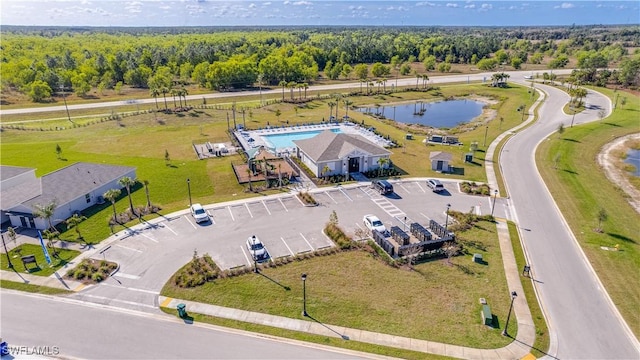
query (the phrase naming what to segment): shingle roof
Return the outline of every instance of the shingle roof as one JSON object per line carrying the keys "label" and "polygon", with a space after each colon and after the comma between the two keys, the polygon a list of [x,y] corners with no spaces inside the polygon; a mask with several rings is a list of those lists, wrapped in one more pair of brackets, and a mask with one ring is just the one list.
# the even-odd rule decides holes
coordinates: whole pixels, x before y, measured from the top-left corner
{"label": "shingle roof", "polygon": [[0,181],[3,181],[14,177],[27,172],[35,170],[33,168],[10,166],[1,165],[0,168]]}
{"label": "shingle roof", "polygon": [[293,141],[298,148],[300,149],[315,162],[335,160],[342,159],[354,150],[358,149],[373,156],[381,156],[390,155],[389,151],[369,141],[360,135],[356,135],[340,133],[335,133],[329,130],[325,130],[314,137],[307,139]]}
{"label": "shingle roof", "polygon": [[45,175],[41,179],[42,189],[42,193],[23,203],[23,205],[30,207],[36,204],[44,205],[55,199],[58,204],[63,204],[84,195],[101,186],[124,176],[135,169],[134,167],[107,165],[79,162]]}
{"label": "shingle roof", "polygon": [[450,161],[453,159],[453,155],[447,152],[435,151],[436,152],[431,152],[429,157],[431,161],[432,160]]}

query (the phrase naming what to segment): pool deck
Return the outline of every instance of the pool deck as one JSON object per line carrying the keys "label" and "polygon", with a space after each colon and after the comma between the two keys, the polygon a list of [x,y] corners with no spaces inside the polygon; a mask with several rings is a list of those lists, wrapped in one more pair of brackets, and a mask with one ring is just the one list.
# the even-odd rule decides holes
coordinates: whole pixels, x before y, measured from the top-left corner
{"label": "pool deck", "polygon": [[283,127],[277,127],[269,126],[265,128],[256,130],[245,130],[235,131],[236,137],[245,151],[254,148],[262,146],[270,150],[275,150],[275,154],[279,156],[288,156],[295,152],[295,146],[289,147],[273,149],[263,136],[282,134],[289,134],[301,132],[339,129],[342,133],[362,136],[366,139],[382,147],[387,147],[391,145],[391,142],[376,134],[372,131],[357,124],[350,122],[343,122],[341,123],[325,123],[298,125]]}

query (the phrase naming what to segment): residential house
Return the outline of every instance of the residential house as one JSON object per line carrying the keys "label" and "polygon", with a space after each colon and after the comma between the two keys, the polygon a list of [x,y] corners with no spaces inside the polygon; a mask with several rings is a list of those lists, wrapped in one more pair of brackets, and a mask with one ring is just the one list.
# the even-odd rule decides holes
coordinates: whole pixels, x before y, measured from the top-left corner
{"label": "residential house", "polygon": [[429,157],[431,162],[431,169],[435,171],[442,172],[449,172],[451,167],[450,168],[450,163],[453,158],[452,154],[446,152],[437,151],[431,152]]}

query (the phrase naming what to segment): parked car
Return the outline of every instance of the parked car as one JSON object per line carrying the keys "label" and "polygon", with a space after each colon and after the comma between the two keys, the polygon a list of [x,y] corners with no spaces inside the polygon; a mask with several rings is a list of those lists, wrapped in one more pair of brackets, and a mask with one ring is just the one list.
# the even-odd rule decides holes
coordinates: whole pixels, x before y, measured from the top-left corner
{"label": "parked car", "polygon": [[263,244],[258,237],[254,235],[249,237],[246,242],[247,249],[248,249],[252,256],[256,261],[264,260],[268,258],[268,254]]}
{"label": "parked car", "polygon": [[386,228],[384,224],[382,222],[377,216],[370,214],[369,215],[365,215],[363,218],[364,225],[371,231],[376,230],[381,233],[386,233]]}
{"label": "parked car", "polygon": [[428,179],[427,182],[427,186],[432,189],[433,192],[440,192],[445,190],[444,186],[443,185],[439,180],[435,179]]}
{"label": "parked car", "polygon": [[384,180],[374,180],[373,179],[371,187],[375,189],[382,195],[393,193],[393,187],[388,181]]}
{"label": "parked car", "polygon": [[196,204],[192,204],[191,208],[191,214],[197,223],[204,222],[206,222],[210,220],[209,216],[202,206],[201,204],[197,203]]}

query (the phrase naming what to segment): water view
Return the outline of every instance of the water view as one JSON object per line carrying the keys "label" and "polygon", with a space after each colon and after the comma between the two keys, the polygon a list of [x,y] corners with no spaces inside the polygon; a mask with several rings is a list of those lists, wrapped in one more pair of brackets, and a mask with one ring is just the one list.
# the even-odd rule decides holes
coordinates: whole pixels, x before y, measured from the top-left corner
{"label": "water view", "polygon": [[634,149],[627,151],[627,156],[625,160],[624,161],[625,163],[633,165],[635,167],[635,171],[631,172],[631,174],[635,176],[640,177],[640,150],[632,150]]}
{"label": "water view", "polygon": [[411,104],[402,104],[391,106],[370,107],[366,108],[359,108],[358,111],[365,113],[377,114],[402,123],[413,124],[420,124],[436,128],[451,128],[456,126],[461,123],[466,123],[481,115],[484,103],[472,100],[452,100],[450,101],[428,102],[418,102]]}

